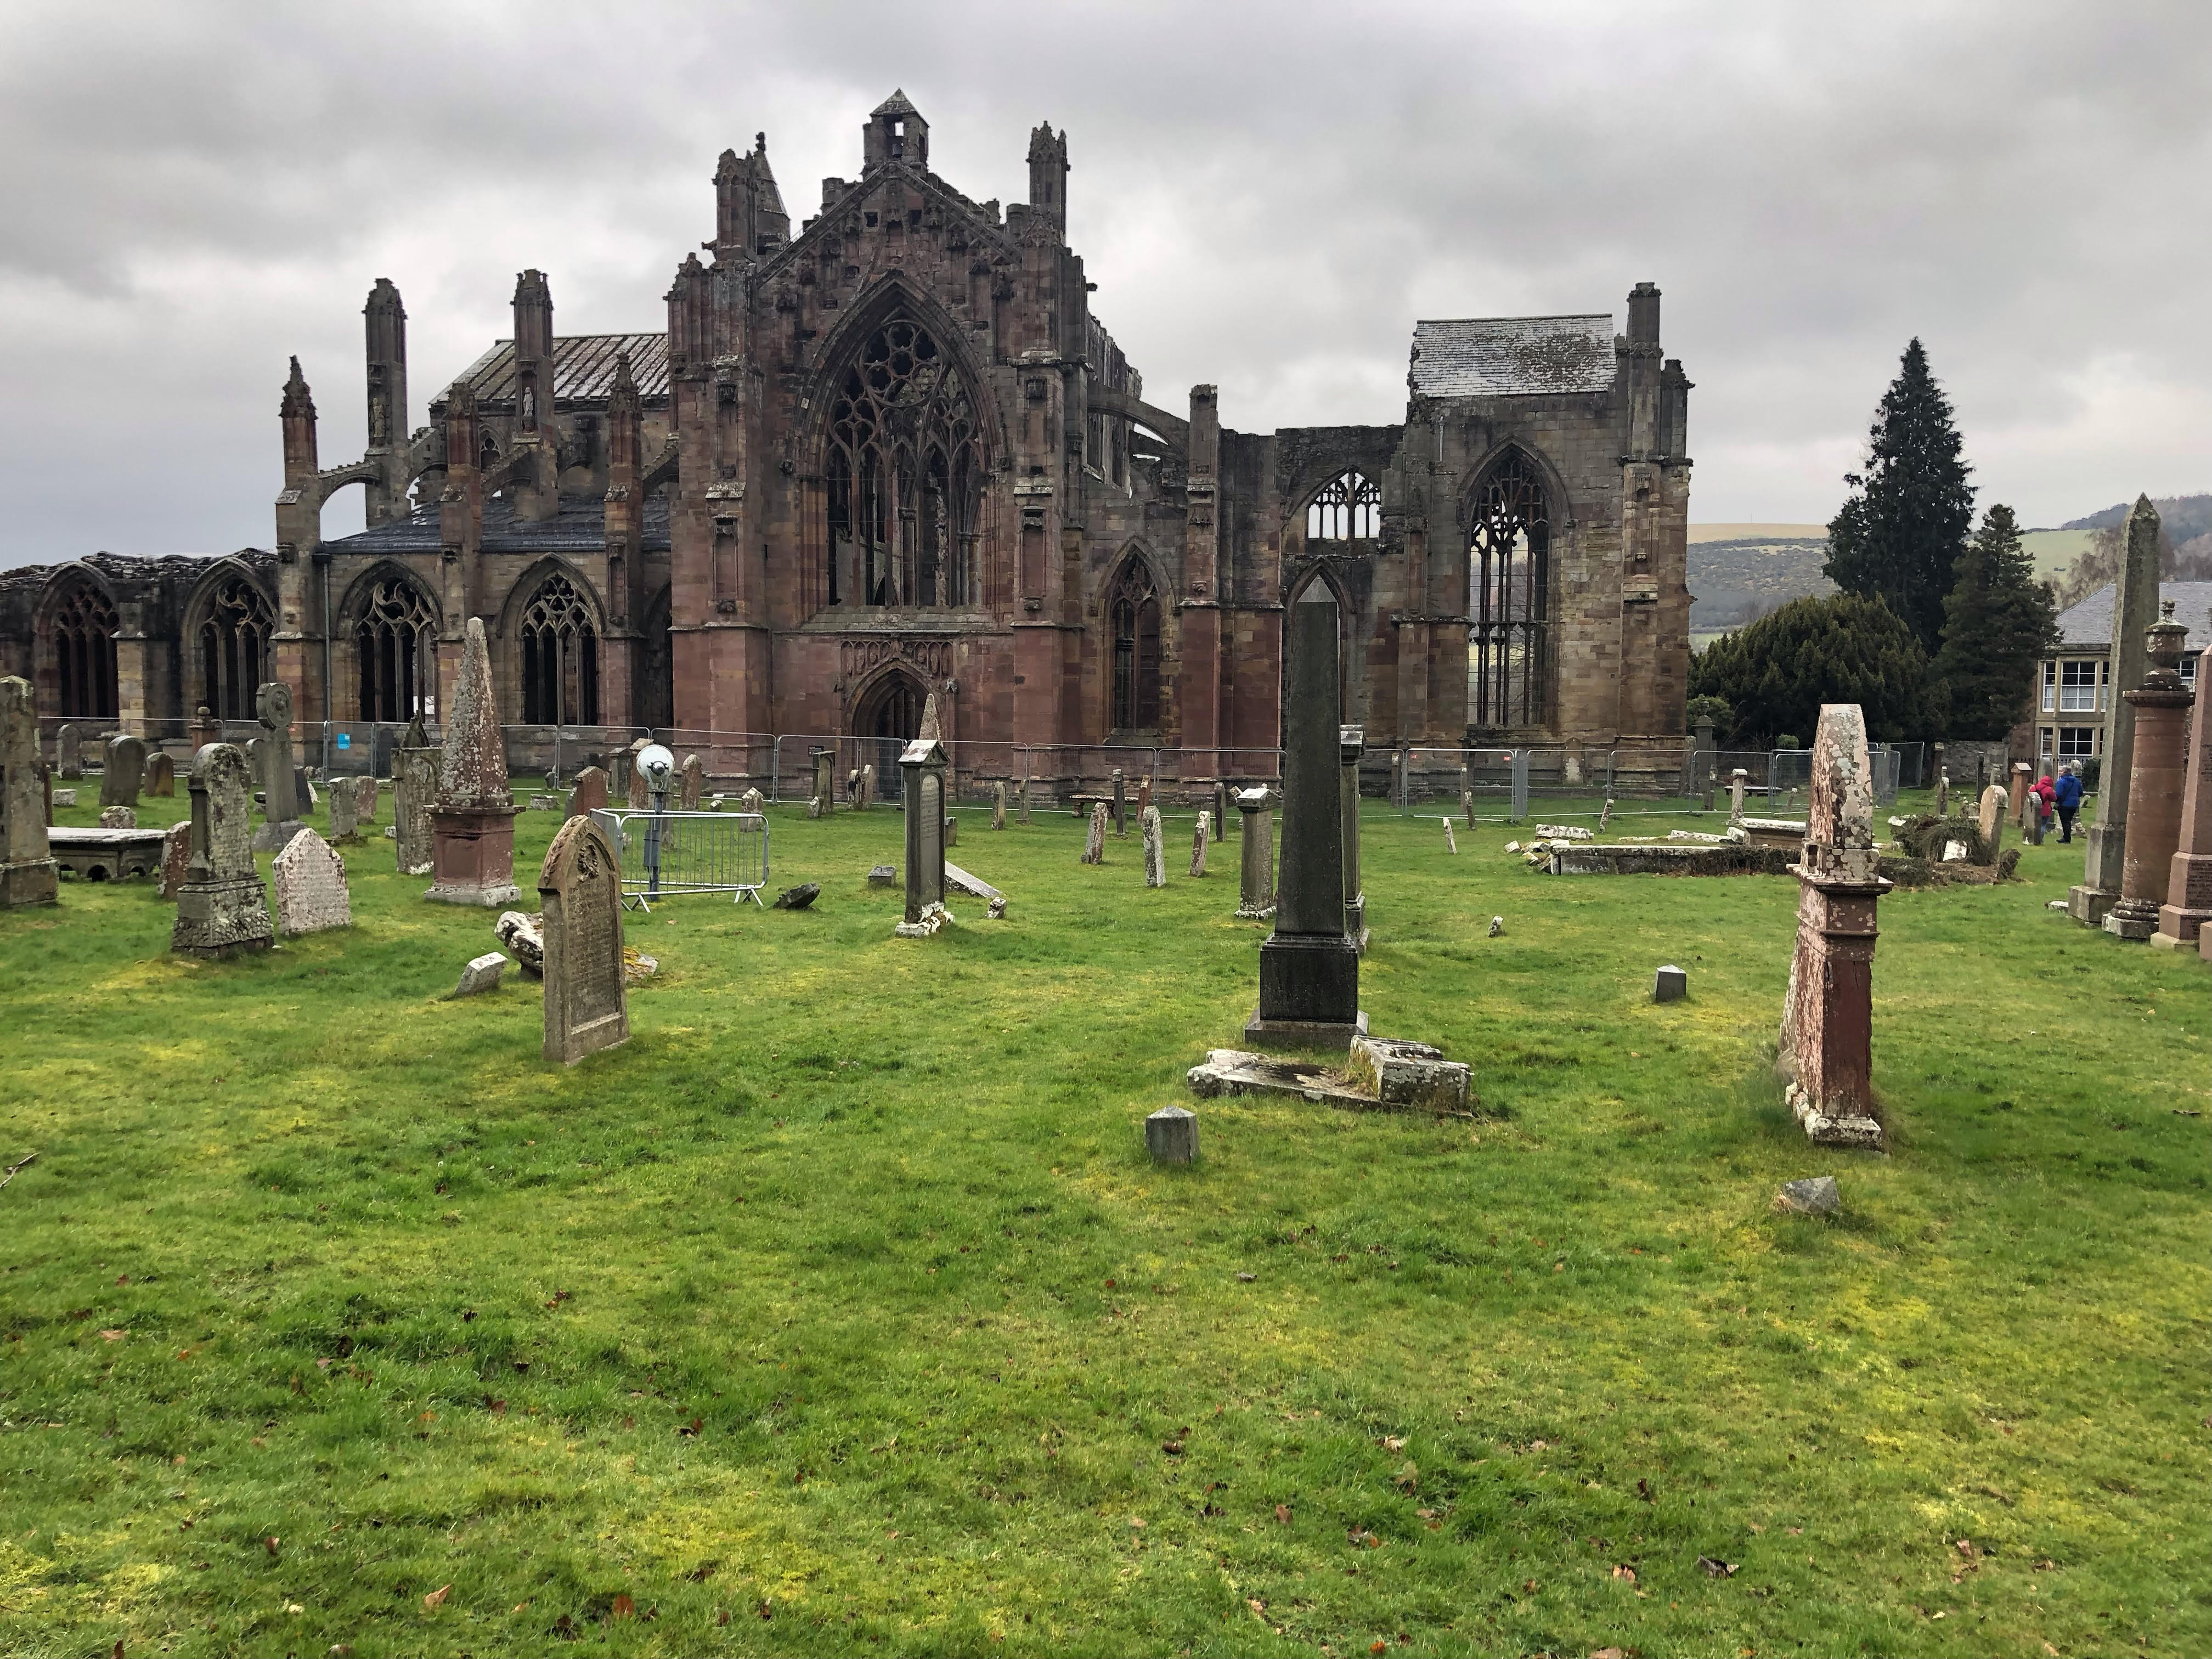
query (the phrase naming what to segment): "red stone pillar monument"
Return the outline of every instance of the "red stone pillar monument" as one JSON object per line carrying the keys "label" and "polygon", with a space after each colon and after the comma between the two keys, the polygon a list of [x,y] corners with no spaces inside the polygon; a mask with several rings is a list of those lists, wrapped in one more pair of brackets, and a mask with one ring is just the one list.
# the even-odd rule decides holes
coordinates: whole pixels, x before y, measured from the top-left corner
{"label": "red stone pillar monument", "polygon": [[434,880],[425,897],[441,902],[494,908],[515,903],[520,896],[513,878],[513,805],[483,620],[471,615],[466,622],[461,662],[447,719],[437,794],[430,807]]}
{"label": "red stone pillar monument", "polygon": [[1892,884],[1880,878],[1874,836],[1875,794],[1862,710],[1856,704],[1822,707],[1814,753],[1807,834],[1799,863],[1790,867],[1801,881],[1798,933],[1780,1033],[1778,1066],[1788,1083],[1785,1097],[1812,1141],[1880,1149],[1885,1135],[1871,1080],[1871,968],[1877,935],[1875,903]]}
{"label": "red stone pillar monument", "polygon": [[2147,630],[2147,657],[2150,664],[2141,687],[2124,694],[2135,713],[2135,742],[2129,791],[2130,818],[2120,896],[2103,921],[2104,930],[2127,939],[2146,940],[2158,931],[2160,908],[2180,836],[2186,752],[2186,726],[2191,695],[2182,686],[2178,670],[2187,632],[2172,619],[2172,601],[2166,601],[2161,620]]}
{"label": "red stone pillar monument", "polygon": [[[2182,805],[2179,843],[2169,866],[2166,898],[2159,913],[2159,927],[2149,942],[2162,948],[2188,949],[2200,943],[2206,922],[2212,920],[2212,718],[2208,718],[2200,690],[2188,744],[2187,775]],[[2204,670],[2200,662],[2199,684],[2202,687]]]}

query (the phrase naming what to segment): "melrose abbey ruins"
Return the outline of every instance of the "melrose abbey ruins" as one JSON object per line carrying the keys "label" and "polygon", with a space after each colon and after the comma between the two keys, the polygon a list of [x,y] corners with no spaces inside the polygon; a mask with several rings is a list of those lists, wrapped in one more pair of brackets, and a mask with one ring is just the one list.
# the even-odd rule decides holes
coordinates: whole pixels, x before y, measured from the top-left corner
{"label": "melrose abbey ruins", "polygon": [[[450,699],[469,618],[488,634],[498,708],[509,727],[675,731],[722,774],[763,770],[760,733],[855,740],[878,762],[915,735],[931,692],[959,763],[1079,787],[1121,744],[1173,752],[1182,780],[1271,774],[1282,727],[1285,615],[1310,581],[1328,583],[1342,616],[1343,714],[1375,746],[1544,746],[1571,777],[1585,755],[1680,754],[1688,664],[1686,377],[1662,351],[1657,289],[1633,289],[1623,333],[1608,313],[1415,323],[1404,423],[1236,433],[1219,425],[1212,386],[1158,404],[1096,315],[1082,258],[1066,245],[1067,140],[1044,125],[1031,136],[1027,203],[975,202],[930,170],[927,123],[901,94],[868,118],[859,177],[823,180],[820,210],[793,233],[764,148],[720,157],[711,244],[676,267],[663,332],[560,335],[546,275],[520,273],[512,333],[437,392],[413,428],[401,294],[379,279],[366,303],[368,450],[337,466],[318,454],[316,406],[296,359],[281,399],[283,471],[272,547],[219,558],[90,556],[0,575],[0,672],[32,681],[40,718],[179,738],[252,720],[260,683],[289,686],[301,731],[391,732]],[[356,484],[365,493],[365,530],[325,542],[322,507]]]}

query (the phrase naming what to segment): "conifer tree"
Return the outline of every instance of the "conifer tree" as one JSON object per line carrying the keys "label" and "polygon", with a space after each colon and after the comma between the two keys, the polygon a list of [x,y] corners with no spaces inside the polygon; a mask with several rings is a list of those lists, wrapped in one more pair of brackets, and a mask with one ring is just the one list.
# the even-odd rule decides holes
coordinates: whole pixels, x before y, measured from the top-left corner
{"label": "conifer tree", "polygon": [[1961,738],[1993,740],[2004,738],[2028,706],[2039,660],[2057,644],[2056,602],[2050,586],[2035,578],[2033,557],[2024,548],[2012,508],[1992,504],[1959,561],[1957,580],[1945,604],[1947,621],[1934,671],[1948,689],[1951,732]]}
{"label": "conifer tree", "polygon": [[1907,739],[1931,732],[1942,722],[1941,697],[1917,637],[1880,598],[1842,593],[1795,600],[1753,623],[1711,642],[1692,659],[1690,695],[1723,698],[1734,713],[1731,741],[1764,745],[1784,732],[1807,738],[1817,729],[1819,708],[1825,703],[1856,703],[1862,707],[1869,736],[1879,740]]}
{"label": "conifer tree", "polygon": [[1972,523],[1973,493],[1948,400],[1932,377],[1922,342],[1915,337],[1903,353],[1899,374],[1882,398],[1869,432],[1868,471],[1845,476],[1853,493],[1829,526],[1830,550],[1824,571],[1845,592],[1883,598],[1932,655],[1939,645],[1955,567]]}

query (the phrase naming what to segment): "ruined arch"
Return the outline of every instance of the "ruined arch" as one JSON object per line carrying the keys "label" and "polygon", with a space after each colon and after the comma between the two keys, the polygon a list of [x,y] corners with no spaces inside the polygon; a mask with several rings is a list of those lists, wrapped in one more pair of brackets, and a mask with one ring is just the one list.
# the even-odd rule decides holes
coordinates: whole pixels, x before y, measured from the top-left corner
{"label": "ruined arch", "polygon": [[216,560],[198,586],[186,610],[183,644],[191,686],[191,700],[220,720],[245,720],[255,718],[255,697],[259,685],[274,677],[270,645],[277,611],[274,600],[247,565],[235,558]]}
{"label": "ruined arch", "polygon": [[1304,514],[1306,544],[1377,540],[1382,535],[1382,495],[1379,481],[1356,465],[1348,465],[1328,477],[1306,498]]}
{"label": "ruined arch", "polygon": [[596,726],[599,721],[600,642],[605,632],[597,592],[583,572],[559,559],[547,558],[526,573],[511,592],[500,629],[509,646],[518,696],[512,701],[514,716],[527,724]]}
{"label": "ruined arch", "polygon": [[1476,731],[1502,732],[1547,726],[1556,706],[1555,575],[1551,556],[1554,529],[1563,514],[1565,499],[1555,474],[1540,457],[1516,441],[1501,446],[1473,473],[1462,496],[1468,579],[1468,724]]}
{"label": "ruined arch", "polygon": [[441,629],[441,611],[433,591],[410,571],[392,561],[381,561],[355,580],[339,609],[339,635],[352,647],[353,697],[339,693],[339,707],[351,707],[356,718],[367,722],[404,723],[418,714],[434,719],[437,704],[436,642]]}
{"label": "ruined arch", "polygon": [[120,622],[113,597],[105,582],[86,567],[72,566],[58,573],[49,586],[37,623],[38,665],[45,705],[63,719],[114,720],[119,710],[116,645]]}
{"label": "ruined arch", "polygon": [[1161,724],[1164,621],[1169,601],[1169,588],[1143,549],[1133,543],[1123,551],[1103,587],[1102,606],[1109,657],[1105,684],[1108,699],[1108,728],[1115,732],[1156,732]]}

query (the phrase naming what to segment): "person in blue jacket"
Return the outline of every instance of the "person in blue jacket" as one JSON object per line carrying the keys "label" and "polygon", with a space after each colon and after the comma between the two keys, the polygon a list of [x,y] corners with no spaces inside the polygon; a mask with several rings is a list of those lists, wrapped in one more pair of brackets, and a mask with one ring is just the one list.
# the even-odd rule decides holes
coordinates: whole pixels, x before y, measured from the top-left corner
{"label": "person in blue jacket", "polygon": [[2081,801],[2083,792],[2081,780],[2073,763],[2068,762],[2055,781],[2054,804],[2062,828],[2061,841],[2070,842],[2074,823]]}

